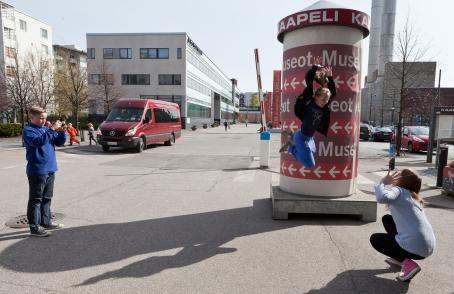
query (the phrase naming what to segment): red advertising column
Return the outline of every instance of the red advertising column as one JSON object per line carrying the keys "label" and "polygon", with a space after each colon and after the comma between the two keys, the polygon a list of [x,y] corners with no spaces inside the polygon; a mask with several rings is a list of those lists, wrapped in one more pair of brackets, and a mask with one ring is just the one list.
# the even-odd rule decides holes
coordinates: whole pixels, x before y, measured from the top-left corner
{"label": "red advertising column", "polygon": [[264,101],[265,107],[265,114],[266,122],[268,123],[271,119],[271,106],[272,94],[271,92],[267,92],[265,95]]}
{"label": "red advertising column", "polygon": [[277,128],[280,127],[280,123],[281,119],[280,120],[281,110],[281,72],[280,70],[277,70],[273,71],[273,89],[272,110],[272,122],[273,128]]}
{"label": "red advertising column", "polygon": [[[290,130],[294,132],[300,129],[301,122],[295,115],[293,109],[297,95],[303,92],[305,86],[305,74],[312,66],[317,56],[322,58],[322,65],[332,67],[337,90],[337,94],[330,106],[331,115],[329,131],[326,137],[317,132],[315,136],[316,152],[315,160],[316,164],[314,168],[310,169],[305,168],[288,153],[282,153],[281,159],[280,188],[284,191],[304,195],[324,197],[340,197],[352,195],[356,190],[356,179],[358,172],[358,149],[360,114],[361,46],[361,40],[368,35],[368,15],[362,12],[343,8],[329,7],[332,3],[319,1],[305,10],[289,16],[280,21],[278,27],[278,40],[284,43],[283,61],[282,92],[282,130]],[[282,136],[282,145],[287,141],[288,137]],[[318,84],[314,83],[314,90],[318,88]]]}

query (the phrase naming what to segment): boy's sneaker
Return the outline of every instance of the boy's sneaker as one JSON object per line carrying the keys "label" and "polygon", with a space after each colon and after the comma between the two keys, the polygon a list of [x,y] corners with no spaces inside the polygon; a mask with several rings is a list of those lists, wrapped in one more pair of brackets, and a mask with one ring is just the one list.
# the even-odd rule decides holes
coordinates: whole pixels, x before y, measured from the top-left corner
{"label": "boy's sneaker", "polygon": [[280,133],[284,136],[288,136],[289,137],[293,135],[293,133],[289,130],[285,130],[287,131],[283,131]]}
{"label": "boy's sneaker", "polygon": [[40,227],[38,230],[32,230],[30,233],[31,236],[34,237],[49,237],[50,235],[50,233],[45,230],[46,229]]}
{"label": "boy's sneaker", "polygon": [[385,262],[389,264],[391,266],[395,266],[402,267],[402,263],[394,259],[389,257],[390,258],[385,259]]}
{"label": "boy's sneaker", "polygon": [[417,263],[410,259],[405,259],[402,263],[402,269],[397,278],[401,281],[408,281],[412,279],[421,269]]}
{"label": "boy's sneaker", "polygon": [[55,230],[64,228],[64,225],[62,224],[56,223],[52,223],[46,226],[42,226],[47,230]]}
{"label": "boy's sneaker", "polygon": [[292,145],[292,141],[290,141],[286,142],[279,150],[279,154],[280,153],[287,151],[288,148]]}

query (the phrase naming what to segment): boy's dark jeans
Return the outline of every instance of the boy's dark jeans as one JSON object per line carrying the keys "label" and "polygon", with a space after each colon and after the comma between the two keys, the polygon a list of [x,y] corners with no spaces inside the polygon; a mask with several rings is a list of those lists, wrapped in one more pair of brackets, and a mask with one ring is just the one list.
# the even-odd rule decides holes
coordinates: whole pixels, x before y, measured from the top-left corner
{"label": "boy's dark jeans", "polygon": [[31,232],[32,231],[37,231],[40,225],[47,226],[51,224],[51,209],[50,209],[53,193],[55,174],[53,173],[46,174],[38,174],[28,175],[29,187],[29,199],[27,209],[27,217]]}

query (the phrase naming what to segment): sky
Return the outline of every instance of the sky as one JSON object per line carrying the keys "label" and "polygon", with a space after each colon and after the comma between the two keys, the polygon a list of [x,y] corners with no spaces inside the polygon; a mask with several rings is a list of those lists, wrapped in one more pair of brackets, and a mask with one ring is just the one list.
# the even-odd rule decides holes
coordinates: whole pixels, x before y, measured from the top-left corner
{"label": "sky", "polygon": [[[227,1],[213,0],[175,0],[171,1],[139,0],[120,1],[70,0],[4,0],[20,11],[36,18],[52,26],[54,44],[75,44],[78,48],[86,50],[86,33],[174,32],[186,32],[207,55],[228,77],[237,79],[239,89],[244,92],[257,91],[257,83],[254,60],[254,47],[259,49],[263,90],[272,90],[272,71],[282,68],[282,45],[277,39],[277,23],[283,18],[317,2],[312,0],[231,0]],[[430,46],[425,60],[437,61],[437,68],[442,70],[441,87],[454,87],[454,59],[448,53],[454,53],[454,38],[452,32],[450,19],[454,10],[454,1],[448,0],[426,0],[397,0],[396,33],[401,30],[407,18],[418,34],[421,47]],[[370,15],[371,0],[331,0],[340,5],[365,12]],[[363,77],[367,70],[368,50],[368,38],[363,41]],[[435,84],[439,83],[437,74]]]}

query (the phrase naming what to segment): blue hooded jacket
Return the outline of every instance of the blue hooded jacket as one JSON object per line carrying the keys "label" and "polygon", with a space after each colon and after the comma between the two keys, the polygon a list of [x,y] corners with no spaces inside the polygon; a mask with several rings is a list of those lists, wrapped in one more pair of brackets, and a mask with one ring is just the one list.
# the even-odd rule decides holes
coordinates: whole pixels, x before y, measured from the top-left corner
{"label": "blue hooded jacket", "polygon": [[57,171],[57,165],[55,151],[55,146],[63,146],[66,140],[66,132],[57,132],[47,127],[36,125],[30,122],[27,127],[24,128],[23,133],[23,139],[25,143],[26,151],[27,166],[26,171],[27,175],[38,174],[45,174]]}

